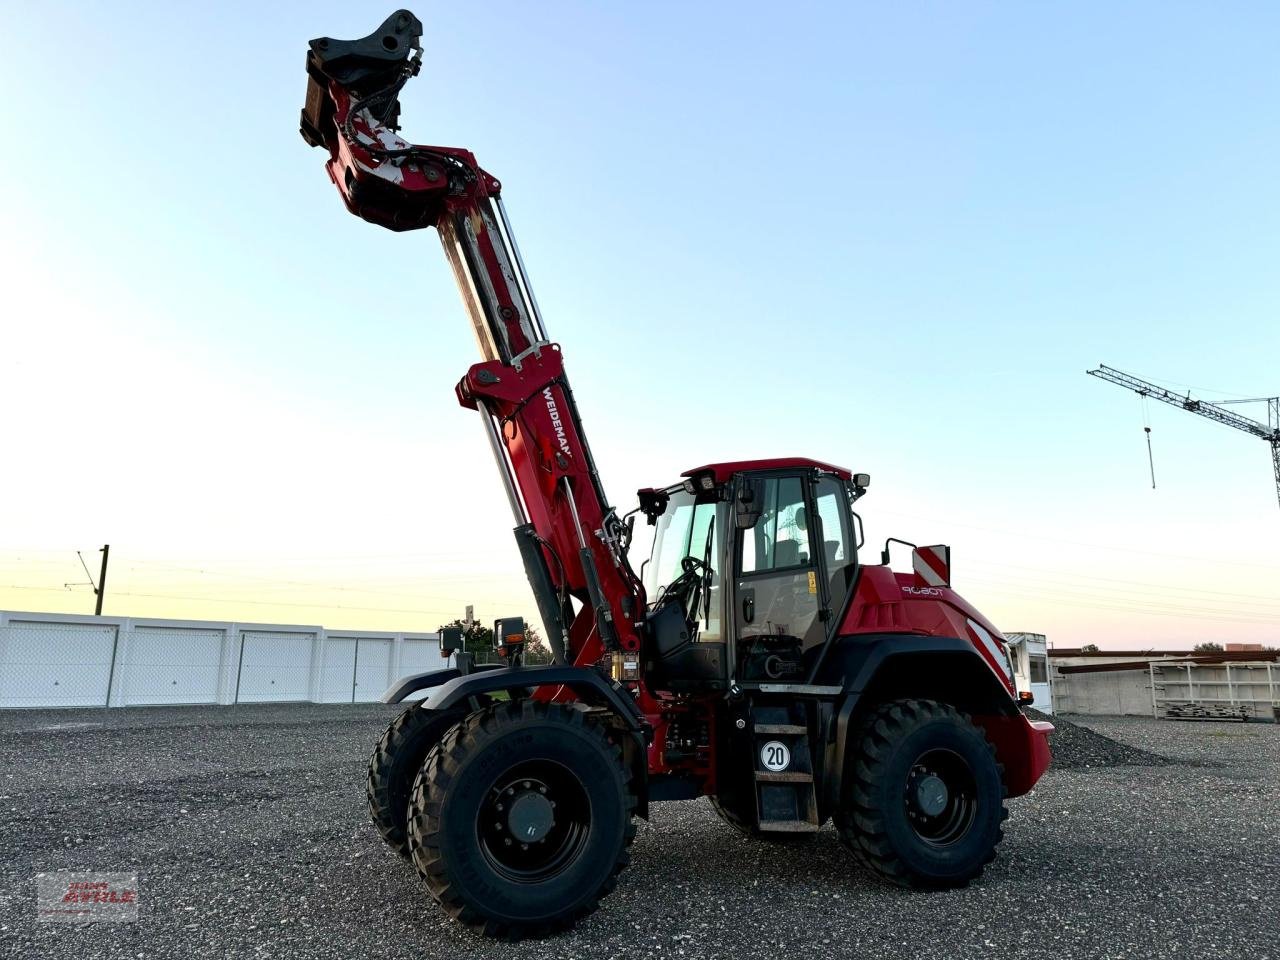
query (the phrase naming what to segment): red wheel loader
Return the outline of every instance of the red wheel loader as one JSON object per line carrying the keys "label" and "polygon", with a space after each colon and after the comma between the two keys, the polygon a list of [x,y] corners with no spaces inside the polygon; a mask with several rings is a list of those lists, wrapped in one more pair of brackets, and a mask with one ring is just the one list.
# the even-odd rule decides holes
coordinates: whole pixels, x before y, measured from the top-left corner
{"label": "red wheel loader", "polygon": [[[458,921],[507,938],[544,935],[570,926],[615,887],[639,818],[655,803],[704,797],[734,830],[762,841],[793,843],[811,838],[828,819],[857,862],[894,884],[926,888],[963,886],[993,859],[1006,814],[1005,799],[1027,793],[1049,765],[1048,724],[1029,722],[1020,710],[1006,645],[998,629],[951,588],[949,548],[911,545],[912,573],[890,570],[887,543],[878,564],[866,562],[856,501],[867,491],[869,476],[800,456],[709,464],[686,470],[675,483],[638,490],[638,507],[621,516],[609,502],[591,454],[560,346],[549,338],[502,200],[502,185],[467,149],[413,144],[398,135],[399,91],[420,69],[422,24],[402,9],[362,40],[311,40],[302,137],[327,153],[326,168],[350,213],[392,231],[436,228],[483,356],[455,386],[457,402],[478,413],[513,515],[514,534],[554,658],[549,666],[522,663],[522,623],[500,623],[496,636],[506,662],[481,666],[459,651],[451,668],[405,677],[382,697],[392,703],[426,690],[388,727],[370,761],[367,790],[373,820],[390,846],[411,862],[431,895]],[[630,549],[638,516],[655,527],[651,554],[637,571]],[[444,652],[461,647],[457,634],[445,632]]]}

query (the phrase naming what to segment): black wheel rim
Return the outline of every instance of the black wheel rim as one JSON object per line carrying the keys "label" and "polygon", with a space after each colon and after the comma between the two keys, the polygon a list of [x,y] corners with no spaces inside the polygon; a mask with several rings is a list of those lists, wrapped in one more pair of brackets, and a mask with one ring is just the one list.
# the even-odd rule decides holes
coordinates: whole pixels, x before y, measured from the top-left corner
{"label": "black wheel rim", "polygon": [[516,765],[498,777],[488,791],[477,815],[477,832],[482,853],[496,873],[515,883],[541,883],[562,872],[575,862],[581,853],[590,830],[590,802],[581,781],[566,767],[551,760],[533,760]]}
{"label": "black wheel rim", "polygon": [[948,846],[961,840],[973,826],[977,812],[977,784],[972,770],[966,760],[954,751],[943,749],[933,749],[920,754],[908,773],[904,794],[908,822],[916,836],[932,846]]}

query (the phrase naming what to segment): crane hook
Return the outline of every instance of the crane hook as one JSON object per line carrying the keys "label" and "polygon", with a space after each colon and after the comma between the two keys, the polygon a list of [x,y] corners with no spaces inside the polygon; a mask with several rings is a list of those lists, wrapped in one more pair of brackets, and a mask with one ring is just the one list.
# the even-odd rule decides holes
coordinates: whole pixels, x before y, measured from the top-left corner
{"label": "crane hook", "polygon": [[1151,443],[1151,428],[1148,426],[1144,426],[1146,437],[1152,485],[1152,489],[1156,489],[1156,483],[1154,471],[1154,464]]}

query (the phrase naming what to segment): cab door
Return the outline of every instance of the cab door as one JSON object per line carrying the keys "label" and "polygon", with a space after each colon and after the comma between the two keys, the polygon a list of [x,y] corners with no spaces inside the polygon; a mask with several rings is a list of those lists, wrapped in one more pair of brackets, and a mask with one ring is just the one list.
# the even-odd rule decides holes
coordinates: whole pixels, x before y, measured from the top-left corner
{"label": "cab door", "polygon": [[822,603],[821,571],[811,520],[812,499],[808,477],[800,473],[739,477],[734,566],[734,621],[739,663],[754,645],[806,648],[824,640],[823,623],[819,616]]}

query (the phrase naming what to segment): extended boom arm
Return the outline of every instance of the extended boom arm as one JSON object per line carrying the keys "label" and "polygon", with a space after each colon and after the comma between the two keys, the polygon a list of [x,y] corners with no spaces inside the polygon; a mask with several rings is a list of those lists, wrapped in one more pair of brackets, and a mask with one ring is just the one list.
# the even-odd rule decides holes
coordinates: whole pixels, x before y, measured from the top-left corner
{"label": "extended boom arm", "polygon": [[411,13],[400,9],[369,36],[357,41],[312,40],[307,58],[308,88],[300,129],[305,140],[328,151],[327,169],[350,211],[370,222],[396,231],[435,227],[451,265],[483,357],[455,387],[460,404],[480,411],[515,521],[516,539],[557,661],[586,665],[598,662],[606,651],[638,650],[637,622],[645,610],[644,590],[625,557],[630,533],[607,503],[557,345],[549,341],[500,197],[501,185],[466,149],[412,144],[398,136],[399,90],[420,69],[422,23]]}

